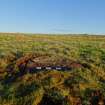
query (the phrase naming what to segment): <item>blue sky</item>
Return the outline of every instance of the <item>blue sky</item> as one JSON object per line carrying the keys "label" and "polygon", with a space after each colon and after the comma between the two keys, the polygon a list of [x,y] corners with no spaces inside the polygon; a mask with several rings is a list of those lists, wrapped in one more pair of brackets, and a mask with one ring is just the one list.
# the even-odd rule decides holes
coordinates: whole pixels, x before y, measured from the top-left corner
{"label": "blue sky", "polygon": [[79,33],[98,34],[105,34],[105,0],[0,0],[0,32],[15,32],[42,33]]}

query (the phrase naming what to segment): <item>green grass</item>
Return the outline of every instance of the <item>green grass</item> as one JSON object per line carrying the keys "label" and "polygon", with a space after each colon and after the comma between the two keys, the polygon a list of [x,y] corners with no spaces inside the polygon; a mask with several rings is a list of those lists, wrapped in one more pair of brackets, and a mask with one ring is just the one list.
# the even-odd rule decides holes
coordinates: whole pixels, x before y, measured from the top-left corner
{"label": "green grass", "polygon": [[[4,33],[6,34],[1,33],[0,36],[0,96],[0,105],[38,105],[38,103],[44,102],[44,98],[46,97],[52,100],[55,104],[61,100],[63,100],[62,105],[72,105],[73,99],[76,101],[77,95],[81,96],[83,100],[81,101],[86,105],[88,105],[89,97],[92,91],[98,90],[102,91],[103,98],[105,98],[105,36],[87,35],[37,35],[29,34],[31,35],[25,34],[12,34]],[[54,62],[62,59],[74,61],[79,62],[85,66],[82,68],[73,68],[72,71],[56,71],[56,70],[41,72],[33,74],[29,74],[29,73],[26,74],[21,77],[17,77],[14,82],[6,83],[5,81],[9,80],[9,77],[13,77],[15,78],[17,72],[19,72],[19,69],[16,64],[16,61],[22,57],[27,55],[28,54],[36,54],[47,55],[51,56],[45,59],[49,59],[51,57],[52,62]],[[9,73],[7,72],[7,68],[11,63],[14,69],[14,73]],[[43,62],[43,58],[41,61]]]}

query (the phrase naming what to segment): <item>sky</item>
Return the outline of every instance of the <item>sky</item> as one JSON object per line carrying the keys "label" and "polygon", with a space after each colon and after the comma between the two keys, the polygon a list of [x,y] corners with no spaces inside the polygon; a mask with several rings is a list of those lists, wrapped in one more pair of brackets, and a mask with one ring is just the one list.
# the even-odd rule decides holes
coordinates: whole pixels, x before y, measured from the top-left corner
{"label": "sky", "polygon": [[10,32],[37,33],[66,33],[64,34],[69,33],[90,34],[105,34],[105,0],[0,0],[0,32]]}

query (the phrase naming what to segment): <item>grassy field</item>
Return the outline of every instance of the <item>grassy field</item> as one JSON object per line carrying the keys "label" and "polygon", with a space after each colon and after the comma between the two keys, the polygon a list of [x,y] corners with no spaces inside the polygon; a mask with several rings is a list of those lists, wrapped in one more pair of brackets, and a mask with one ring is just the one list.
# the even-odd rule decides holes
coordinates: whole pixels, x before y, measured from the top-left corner
{"label": "grassy field", "polygon": [[[104,105],[105,105],[105,36],[93,35],[46,35],[36,34],[38,35],[26,34],[22,34],[16,33],[18,34],[8,33],[1,33],[0,36],[0,105],[90,105],[89,102],[93,105],[99,105],[98,103],[104,103],[100,105]],[[67,66],[71,68],[71,70],[63,71],[52,70],[36,72],[37,73],[29,73],[30,68],[33,68],[38,65],[39,66]],[[32,59],[35,62],[31,62]],[[20,73],[22,75],[16,75]],[[23,68],[19,67],[22,65]]]}

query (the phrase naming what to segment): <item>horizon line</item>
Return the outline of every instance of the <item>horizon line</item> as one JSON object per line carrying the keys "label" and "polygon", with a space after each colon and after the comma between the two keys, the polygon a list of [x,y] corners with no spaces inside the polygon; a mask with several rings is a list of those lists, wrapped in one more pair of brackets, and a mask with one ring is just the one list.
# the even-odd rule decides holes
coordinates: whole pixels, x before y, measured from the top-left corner
{"label": "horizon line", "polygon": [[43,32],[38,33],[30,32],[0,32],[0,34],[25,34],[29,35],[27,34],[35,35],[39,34],[42,35],[40,34],[45,35],[100,35],[104,36],[105,34],[103,33],[104,34],[100,34],[98,33],[99,34],[93,33],[57,33],[53,32],[55,33],[51,32],[53,33],[49,32],[43,33],[45,32],[41,33]]}

